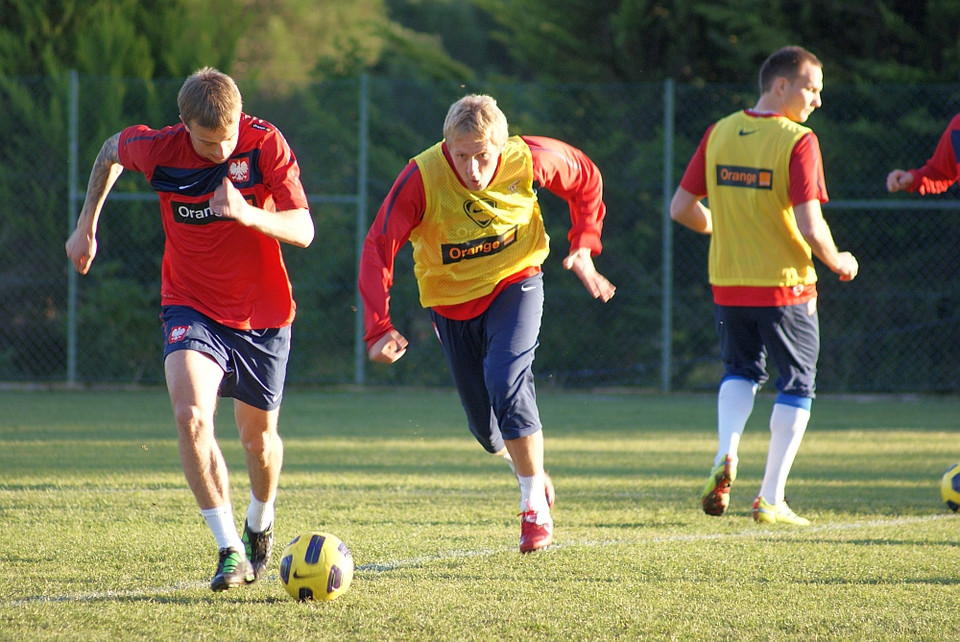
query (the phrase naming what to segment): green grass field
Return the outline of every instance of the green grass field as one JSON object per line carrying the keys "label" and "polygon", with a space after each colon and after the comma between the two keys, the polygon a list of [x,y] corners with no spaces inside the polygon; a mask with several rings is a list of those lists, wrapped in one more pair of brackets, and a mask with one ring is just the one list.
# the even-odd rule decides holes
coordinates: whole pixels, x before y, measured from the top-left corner
{"label": "green grass field", "polygon": [[[762,393],[741,445],[739,474],[726,517],[704,516],[698,499],[715,451],[715,397],[541,391],[548,466],[557,487],[555,547],[524,557],[517,552],[519,493],[506,465],[483,452],[467,433],[459,403],[451,391],[387,390],[361,392],[290,389],[280,419],[287,452],[277,508],[275,557],[265,582],[217,595],[207,588],[216,565],[216,548],[182,477],[169,402],[164,391],[0,392],[0,640],[44,640],[955,640],[960,634],[960,518],[942,506],[937,485],[944,469],[960,456],[957,439],[960,399],[818,399],[787,490],[795,511],[814,520],[808,528],[755,525],[749,507],[760,485],[767,444],[771,395]],[[303,604],[288,598],[277,576],[279,550],[301,530],[332,531],[350,546],[358,568],[349,592],[333,603]],[[241,525],[250,491],[229,403],[219,410],[219,436],[230,469],[235,512]]]}

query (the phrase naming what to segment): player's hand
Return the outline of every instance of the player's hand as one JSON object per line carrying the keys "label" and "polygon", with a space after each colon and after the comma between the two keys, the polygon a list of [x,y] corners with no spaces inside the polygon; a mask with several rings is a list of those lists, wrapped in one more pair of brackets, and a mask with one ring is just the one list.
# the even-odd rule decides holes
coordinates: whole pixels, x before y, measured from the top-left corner
{"label": "player's hand", "polygon": [[886,186],[889,192],[893,193],[907,188],[911,185],[914,179],[913,175],[909,172],[899,169],[893,169],[888,175],[886,181]]}
{"label": "player's hand", "polygon": [[839,255],[840,262],[839,269],[836,271],[839,276],[839,281],[851,281],[857,276],[859,268],[858,262],[854,256],[849,252],[840,252]]}
{"label": "player's hand", "polygon": [[249,206],[242,194],[233,184],[228,177],[224,177],[221,184],[215,190],[210,205],[212,213],[223,218],[233,219],[244,225],[249,225],[247,218]]}
{"label": "player's hand", "polygon": [[368,350],[368,356],[371,361],[388,364],[395,362],[405,354],[408,344],[407,339],[394,329],[391,329],[373,344]]}
{"label": "player's hand", "polygon": [[589,248],[578,248],[570,253],[563,261],[563,267],[574,272],[581,281],[593,298],[598,298],[605,303],[615,295],[616,287],[602,275],[596,271]]}
{"label": "player's hand", "polygon": [[89,270],[97,251],[97,242],[95,236],[77,227],[65,243],[66,254],[77,271],[81,274],[86,274]]}

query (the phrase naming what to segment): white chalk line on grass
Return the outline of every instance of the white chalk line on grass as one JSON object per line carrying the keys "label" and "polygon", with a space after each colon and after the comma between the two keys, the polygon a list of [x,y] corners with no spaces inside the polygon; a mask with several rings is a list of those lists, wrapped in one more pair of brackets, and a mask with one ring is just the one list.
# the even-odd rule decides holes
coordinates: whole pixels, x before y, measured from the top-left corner
{"label": "white chalk line on grass", "polygon": [[[851,531],[865,528],[899,526],[935,521],[957,517],[947,514],[887,519],[877,519],[848,523],[839,523],[788,529],[754,527],[730,533],[677,534],[647,538],[594,540],[573,540],[552,545],[549,549],[584,548],[631,544],[649,544],[724,540],[753,538],[757,539],[804,540],[810,534]],[[113,600],[147,598],[201,588],[208,588],[209,581],[194,581],[178,583],[164,587],[149,587],[126,590],[112,590],[73,595],[51,596],[36,596],[0,602],[0,607],[19,606],[36,603],[55,602],[91,602]],[[356,567],[357,575],[373,575],[440,562],[489,556],[515,552],[516,548],[500,548],[473,550],[453,550],[437,554],[401,560],[363,564]],[[263,578],[262,582],[279,581],[279,576],[275,574]]]}

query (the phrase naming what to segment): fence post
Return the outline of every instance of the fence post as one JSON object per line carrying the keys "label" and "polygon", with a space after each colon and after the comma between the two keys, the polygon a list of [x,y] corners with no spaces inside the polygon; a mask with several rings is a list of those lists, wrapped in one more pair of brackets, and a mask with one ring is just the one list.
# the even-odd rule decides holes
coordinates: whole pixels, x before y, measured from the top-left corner
{"label": "fence post", "polygon": [[[68,148],[67,169],[68,191],[67,234],[71,234],[76,225],[76,219],[79,208],[78,167],[78,75],[76,70],[70,70],[69,75],[68,119]],[[76,385],[77,373],[77,303],[78,273],[67,260],[67,296],[66,383],[70,386]]]}
{"label": "fence post", "polygon": [[[358,113],[357,200],[355,243],[355,264],[357,268],[356,282],[359,278],[359,264],[367,228],[366,213],[368,170],[368,148],[369,126],[368,122],[369,82],[367,74],[361,74],[359,80]],[[363,339],[364,332],[363,309],[362,299],[359,292],[359,288],[355,288],[355,305],[356,311],[354,327],[354,384],[359,385],[365,384],[366,348]]]}
{"label": "fence post", "polygon": [[664,109],[663,124],[664,137],[662,187],[663,210],[662,215],[662,261],[661,334],[662,338],[661,357],[661,391],[668,394],[671,388],[672,354],[672,323],[673,275],[672,271],[673,251],[672,234],[673,228],[670,212],[673,188],[672,180],[674,135],[674,81],[669,78],[664,81],[664,92],[663,105]]}

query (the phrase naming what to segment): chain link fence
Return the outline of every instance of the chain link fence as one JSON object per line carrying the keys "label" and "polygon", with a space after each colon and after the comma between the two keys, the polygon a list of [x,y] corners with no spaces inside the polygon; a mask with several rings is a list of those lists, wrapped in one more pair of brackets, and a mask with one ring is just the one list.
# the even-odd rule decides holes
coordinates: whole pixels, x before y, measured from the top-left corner
{"label": "chain link fence", "polygon": [[[511,83],[470,86],[421,80],[364,77],[316,84],[282,96],[243,86],[245,111],[273,122],[285,135],[299,159],[317,230],[309,249],[283,248],[298,303],[288,385],[387,384],[445,386],[451,383],[426,313],[419,307],[409,248],[400,253],[392,302],[395,325],[412,341],[407,356],[392,366],[366,363],[359,340],[362,324],[355,284],[358,249],[369,222],[406,160],[439,139],[447,106],[467,91],[496,95],[515,133],[558,137],[585,150],[603,171],[608,216],[598,268],[619,287],[608,305],[591,300],[575,277],[561,268],[570,216],[563,201],[540,190],[552,251],[545,267],[546,305],[536,368],[541,386],[590,387],[630,386],[667,390],[712,389],[721,374],[706,267],[708,239],[670,223],[666,208],[676,183],[707,125],[730,112],[753,104],[757,92],[750,86],[685,86],[666,83],[595,85]],[[78,277],[65,258],[64,242],[75,223],[89,171],[103,140],[126,125],[141,122],[157,128],[177,121],[176,98],[182,79],[144,81],[70,75],[59,78],[0,78],[0,109],[6,118],[0,143],[0,382],[160,383],[159,276],[163,237],[156,200],[141,175],[124,172],[106,203],[99,232],[99,252],[90,274]],[[960,387],[960,273],[956,191],[937,197],[886,194],[883,181],[889,169],[915,167],[927,160],[947,122],[960,107],[960,88],[953,86],[831,87],[828,83],[824,103],[808,123],[820,137],[831,201],[824,210],[840,249],[852,250],[862,265],[857,280],[844,284],[819,264],[822,347],[818,388],[823,392],[957,392]]]}

